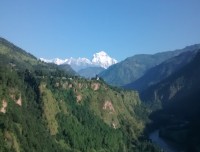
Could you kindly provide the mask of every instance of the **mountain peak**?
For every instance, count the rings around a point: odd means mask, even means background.
[[[101,51],[99,52],[94,54],[93,56],[97,55],[104,56],[108,56],[106,52],[105,51]]]
[[[105,69],[112,65],[117,63],[117,60],[114,59],[109,56],[106,52],[102,51],[99,52],[94,54],[93,56],[92,63],[95,65],[99,65],[101,67],[105,68]]]
[[[116,60],[112,58],[104,51],[100,51],[100,52],[94,54],[92,60],[90,60],[86,58],[80,58],[82,57],[76,58],[71,58],[73,57],[66,59],[62,60],[62,59],[57,58],[49,60],[48,59],[40,58],[42,61],[50,63],[54,63],[58,65],[64,64],[68,64],[76,71],[78,71],[85,68],[90,67],[101,67],[105,69],[106,69],[110,66],[118,62]]]

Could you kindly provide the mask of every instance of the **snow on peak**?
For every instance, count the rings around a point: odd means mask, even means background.
[[[54,63],[58,65],[64,64],[65,62],[66,61],[58,58],[52,59],[48,59],[40,58],[40,60],[45,62],[48,63]]]
[[[65,63],[63,64],[69,64],[69,65],[73,64],[80,65],[87,65],[88,63],[88,65],[92,64],[90,60],[86,58],[80,58],[80,57],[76,59],[71,57],[72,58],[66,59],[65,58]]]
[[[109,56],[106,52],[102,51],[99,52],[94,54],[93,57],[92,62],[94,65],[98,65],[106,69],[107,68],[112,65],[117,63],[117,60],[114,59]]]
[[[59,59],[60,58],[55,58],[53,61],[55,64],[60,65],[65,63],[65,60]]]
[[[88,67],[92,67],[97,66],[105,68],[105,69],[114,64],[117,63],[117,60],[114,59],[109,56],[106,52],[102,51],[99,52],[94,54],[92,60],[90,60],[86,58],[80,58],[82,57],[76,58],[71,58],[73,57],[66,59],[61,59],[57,58],[53,59],[48,59],[40,58],[40,60],[49,63],[54,63],[58,65],[64,64],[68,64],[76,71],[77,71],[84,68]]]

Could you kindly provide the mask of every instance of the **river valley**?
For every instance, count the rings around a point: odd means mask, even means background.
[[[172,143],[163,139],[164,138],[159,137],[159,130],[157,130],[153,131],[153,132],[149,134],[149,140],[150,138],[152,142],[158,146],[165,152],[180,152],[181,150],[176,146]]]

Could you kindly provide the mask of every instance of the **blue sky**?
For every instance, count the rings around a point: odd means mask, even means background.
[[[135,54],[148,53],[152,53],[182,48],[188,45],[200,43],[200,0],[112,0],[1,0],[0,5],[0,36],[5,38],[22,48],[31,53],[37,57],[52,58],[57,57],[61,58],[76,57],[84,57],[91,58],[93,54],[101,50],[105,51],[111,56],[118,60],[122,60]]]

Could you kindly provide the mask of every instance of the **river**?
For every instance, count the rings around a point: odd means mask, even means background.
[[[152,142],[158,146],[163,150],[165,151],[163,152],[177,152],[181,151],[179,150],[174,146],[171,144],[167,142],[163,139],[160,137],[159,136],[159,130],[157,130],[153,131],[153,132],[149,134],[149,138],[153,141]]]

